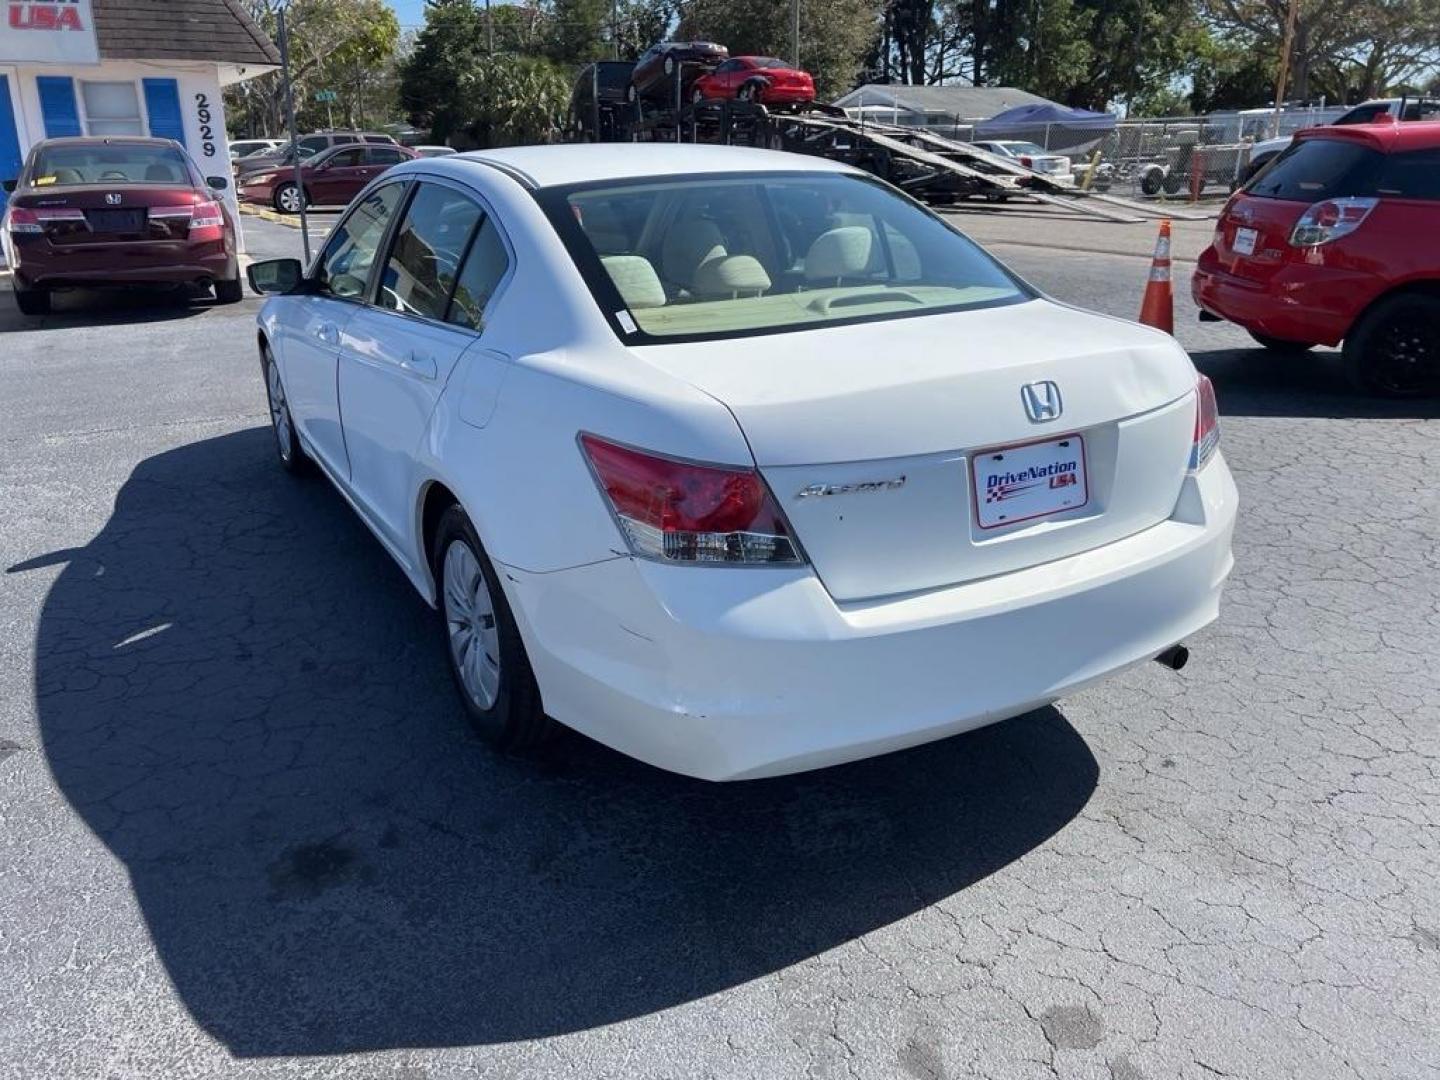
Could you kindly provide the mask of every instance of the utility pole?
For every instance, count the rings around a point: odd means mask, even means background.
[[[612,59],[619,60],[620,56],[619,24],[618,11],[618,0],[612,0],[612,22],[611,26],[612,34]]]
[[[491,0],[485,0],[486,29],[487,33],[487,53],[493,55],[494,51],[493,19],[491,8]]]
[[[1272,137],[1278,137],[1285,91],[1288,78],[1298,15],[1299,0],[1290,0],[1280,59],[1275,98],[1275,108],[1273,119]]]
[[[800,66],[800,0],[792,0],[792,65],[798,70]]]
[[[308,225],[308,211],[302,179],[291,75],[288,33],[286,26],[286,6],[282,4],[277,11],[277,25],[282,65],[286,115],[293,160],[292,164],[293,180],[296,189],[301,227],[304,260],[307,267],[311,259],[311,249]]]

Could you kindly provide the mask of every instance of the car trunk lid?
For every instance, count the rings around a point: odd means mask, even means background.
[[[117,185],[68,185],[18,197],[15,205],[34,211],[38,216],[46,237],[53,246],[72,247],[121,242],[130,243],[163,242],[187,239],[193,207],[207,199],[188,186],[168,185],[149,187]]]
[[[758,464],[822,581],[837,600],[849,601],[939,587],[1023,568],[1103,545],[1160,522],[1172,513],[1188,463],[1195,425],[1194,369],[1172,340],[1140,327],[1039,300],[1017,305],[736,340],[637,347],[645,361],[710,393],[734,413]],[[1080,471],[1067,490],[1039,494],[1056,513],[996,521],[997,506],[985,504],[991,475],[1038,475],[1078,459]],[[1027,416],[1023,387],[1054,383],[1061,415],[1038,423]],[[1013,451],[1002,467],[994,455]]]
[[[1297,221],[1310,207],[1310,203],[1295,201],[1238,195],[1227,204],[1217,221],[1213,244],[1223,269],[1233,276],[1259,282],[1266,281],[1289,260],[1294,250],[1288,242]]]

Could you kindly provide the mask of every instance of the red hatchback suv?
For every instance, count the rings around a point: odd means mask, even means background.
[[[1335,345],[1343,340],[1344,363],[1353,381],[1363,389],[1392,396],[1419,396],[1440,392],[1440,148],[1440,122],[1383,123],[1319,128],[1298,133],[1293,145],[1231,198],[1220,215],[1212,245],[1201,255],[1191,288],[1203,317],[1235,321],[1268,349],[1299,352],[1318,344]]]
[[[44,140],[33,147],[17,180],[6,185],[12,192],[0,221],[0,243],[13,273],[16,300],[22,313],[36,315],[49,311],[52,289],[128,285],[199,285],[213,287],[219,303],[232,303],[243,299],[234,223],[217,191],[229,183],[225,177],[204,178],[178,142],[165,139],[133,137],[79,137]]]

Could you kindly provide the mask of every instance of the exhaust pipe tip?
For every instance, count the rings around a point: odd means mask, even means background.
[[[1179,671],[1185,667],[1189,658],[1189,649],[1184,645],[1178,643],[1162,651],[1154,657],[1154,661],[1173,671]]]

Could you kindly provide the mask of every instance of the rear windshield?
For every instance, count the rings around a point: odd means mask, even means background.
[[[30,183],[37,187],[95,184],[192,184],[186,157],[174,146],[113,143],[105,145],[78,145],[45,147],[38,152]]]
[[[631,340],[701,340],[929,314],[1025,301],[1033,295],[977,246],[928,210],[873,180],[845,175],[765,173],[631,181],[550,189],[537,194],[602,309]]]
[[[748,59],[752,67],[758,69],[788,69],[792,66],[785,61],[771,57],[752,57]]]
[[[1251,181],[1245,191],[1254,196],[1309,203],[1340,197],[1367,196],[1373,193],[1385,157],[1380,152],[1360,144],[1336,139],[1312,139],[1294,143]]]

